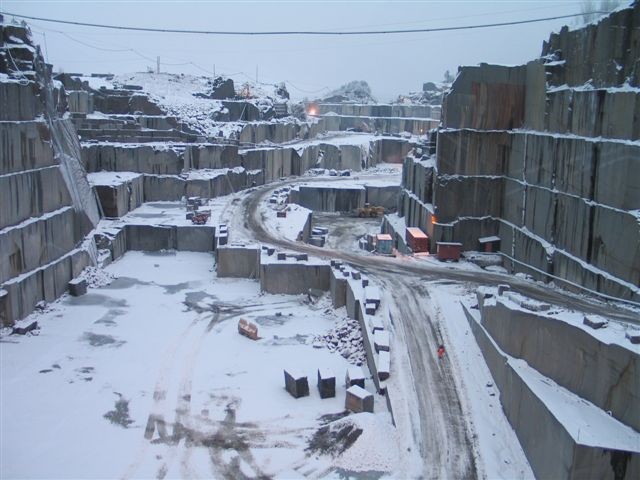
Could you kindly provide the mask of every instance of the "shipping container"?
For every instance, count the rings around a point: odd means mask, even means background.
[[[407,245],[413,253],[429,252],[429,238],[420,228],[416,227],[406,227],[406,239]]]
[[[376,251],[381,254],[391,255],[393,248],[393,241],[391,235],[387,234],[378,234],[376,237]]]
[[[478,239],[478,251],[490,253],[491,252],[498,252],[500,249],[500,238],[497,236],[490,236],[486,237],[482,237]]]
[[[438,260],[443,261],[451,260],[454,261],[458,261],[460,257],[462,247],[462,243],[452,242],[437,242],[437,256]]]

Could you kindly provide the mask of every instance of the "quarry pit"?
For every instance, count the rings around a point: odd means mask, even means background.
[[[329,97],[300,105],[281,86],[235,85],[232,79],[148,72],[127,75],[54,73],[26,25],[0,16],[0,478],[639,478],[640,470],[640,45],[635,37],[617,38],[612,31],[640,28],[640,6],[637,2],[582,28],[563,29],[545,41],[541,56],[522,66],[461,66],[453,83],[439,86],[438,102],[382,104]]]

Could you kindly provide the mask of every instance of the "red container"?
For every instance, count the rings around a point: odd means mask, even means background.
[[[415,253],[424,252],[428,252],[429,248],[429,239],[427,235],[419,228],[415,227],[407,227],[406,231],[406,235],[405,239],[410,249]]]
[[[452,242],[437,242],[437,256],[438,260],[443,261],[451,260],[454,261],[458,261],[460,257],[462,247],[462,243]]]

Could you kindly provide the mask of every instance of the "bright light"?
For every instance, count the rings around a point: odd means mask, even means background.
[[[317,109],[315,107],[311,106],[307,108],[309,109],[308,110],[307,113],[308,115],[313,116],[317,115]]]

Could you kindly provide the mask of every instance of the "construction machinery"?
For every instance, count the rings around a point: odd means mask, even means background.
[[[211,215],[211,213],[208,209],[207,211],[198,211],[194,212],[192,217],[191,218],[192,223],[196,225],[202,225],[206,224]]]
[[[356,209],[357,216],[362,218],[367,217],[378,217],[384,215],[385,211],[384,207],[378,206],[372,206],[368,203],[365,203],[364,207],[360,207]]]

